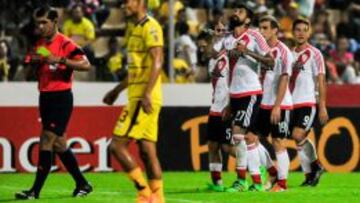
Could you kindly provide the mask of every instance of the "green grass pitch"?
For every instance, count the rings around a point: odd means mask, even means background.
[[[290,189],[286,192],[280,193],[259,192],[231,193],[204,192],[205,184],[209,181],[209,175],[205,172],[164,172],[165,188],[165,192],[167,203],[233,203],[237,202],[248,203],[263,203],[267,202],[280,203],[307,203],[328,203],[326,202],[343,203],[348,202],[355,203],[360,202],[360,173],[325,173],[322,178],[320,184],[315,188],[302,188],[298,186],[303,181],[303,175],[300,173],[291,173],[289,179],[289,185]],[[40,200],[30,201],[35,203],[50,202],[75,202],[79,203],[83,202],[120,203],[129,203],[134,202],[135,194],[135,190],[132,184],[123,173],[87,173],[86,176],[91,182],[94,187],[94,191],[89,197],[75,199],[71,197],[74,184],[70,176],[65,173],[51,173],[43,189]],[[0,174],[0,202],[22,202],[20,201],[14,201],[14,192],[29,188],[35,176],[34,174]],[[230,185],[235,177],[235,173],[224,173],[223,177],[226,185]]]

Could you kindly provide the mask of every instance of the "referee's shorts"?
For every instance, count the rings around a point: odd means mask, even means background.
[[[71,90],[64,90],[66,91],[46,92],[41,92],[39,99],[39,108],[42,125],[43,130],[50,131],[54,133],[58,136],[63,136],[64,132],[65,132],[72,113],[73,107],[73,95]]]

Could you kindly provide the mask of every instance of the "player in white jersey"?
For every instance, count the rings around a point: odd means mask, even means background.
[[[328,119],[328,115],[326,107],[326,92],[325,69],[324,60],[320,51],[308,43],[308,40],[310,36],[311,25],[309,21],[305,19],[296,19],[293,24],[293,33],[296,42],[296,46],[293,52],[295,58],[295,62],[293,68],[293,73],[290,79],[290,88],[292,92],[294,110],[293,111],[293,118],[291,122],[293,127],[292,132],[292,136],[296,142],[302,168],[306,176],[306,178],[302,185],[305,186],[316,186],[323,171],[323,169],[318,160],[316,150],[312,142],[306,137],[313,124],[316,115],[317,105],[318,104],[318,116],[321,124],[325,124]],[[318,102],[316,100],[316,91],[317,87],[319,93]]]
[[[277,34],[280,28],[276,19],[271,16],[264,16],[259,21],[259,27],[261,33],[267,41],[271,49],[271,53],[275,61],[274,67],[270,70],[264,70],[261,79],[263,86],[263,97],[262,97],[258,119],[255,125],[248,130],[260,136],[268,137],[271,133],[272,138],[272,142],[275,152],[277,161],[278,171],[274,171],[272,164],[266,164],[269,166],[268,170],[274,184],[270,191],[277,192],[287,190],[287,179],[290,162],[286,146],[284,142],[285,138],[289,136],[289,131],[290,111],[292,108],[292,99],[288,85],[290,76],[292,71],[293,57],[289,48],[277,38]]]
[[[260,163],[257,146],[257,137],[248,133],[248,129],[256,119],[261,99],[262,90],[259,78],[261,63],[266,67],[272,67],[274,62],[269,53],[270,49],[265,40],[259,32],[249,28],[252,19],[253,13],[245,4],[236,4],[234,7],[234,12],[229,21],[229,29],[233,32],[223,40],[223,46],[228,52],[230,63],[230,105],[233,118],[233,139],[236,150],[236,168],[238,177],[231,188],[227,190],[231,192],[240,191],[247,191],[249,188],[246,179],[246,171],[248,167],[254,184],[249,189],[256,191],[262,191],[264,189],[261,183],[260,170]]]
[[[204,46],[205,49],[209,48],[214,50],[219,53],[215,57],[210,59],[208,67],[213,89],[212,98],[212,103],[209,111],[207,136],[209,152],[209,168],[212,181],[212,184],[208,184],[208,189],[211,190],[220,192],[225,190],[221,176],[222,169],[223,165],[222,160],[222,151],[226,153],[230,153],[230,155],[235,156],[234,150],[231,144],[231,120],[229,119],[230,115],[223,115],[228,112],[223,110],[228,106],[229,98],[229,61],[225,50],[221,50],[221,46],[219,46],[219,42],[223,39],[225,31],[225,25],[220,21],[215,24],[214,37],[204,32],[199,35],[199,42],[199,46]],[[200,44],[201,41],[204,44]]]

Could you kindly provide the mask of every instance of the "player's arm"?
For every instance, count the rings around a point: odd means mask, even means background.
[[[287,88],[289,79],[289,75],[286,73],[285,73],[280,76],[279,81],[277,93],[275,101],[271,114],[271,122],[274,124],[276,124],[280,122],[281,118],[281,109],[280,107],[285,95]]]
[[[324,60],[322,54],[318,51],[316,51],[314,57],[315,57],[312,66],[312,70],[314,74],[314,77],[316,77],[317,84],[319,95],[318,99],[319,111],[318,117],[321,124],[325,124],[328,120],[329,119],[326,106],[326,86],[325,69],[325,65]]]
[[[326,83],[325,74],[319,74],[317,77],[318,84],[319,90],[319,120],[321,124],[325,124],[328,120],[329,119],[326,106]]]
[[[105,95],[103,99],[103,102],[108,105],[112,105],[117,98],[120,93],[125,89],[127,88],[128,84],[128,76],[126,76],[124,80],[116,86]]]
[[[151,47],[149,50],[150,57],[151,57],[153,62],[152,64],[150,77],[145,89],[142,100],[142,106],[146,114],[147,113],[151,113],[153,109],[152,110],[151,98],[151,94],[153,89],[160,74],[162,68],[163,60],[163,53],[162,46],[159,46],[155,47]]]
[[[240,43],[238,43],[236,50],[241,54],[247,55],[253,58],[271,69],[274,65],[274,60],[270,54],[268,53],[265,55],[264,56],[248,49],[247,50],[246,46]]]

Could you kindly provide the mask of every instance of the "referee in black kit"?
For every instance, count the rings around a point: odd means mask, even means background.
[[[72,176],[76,183],[76,187],[73,193],[73,197],[84,196],[92,192],[92,187],[84,177],[80,171],[77,161],[71,150],[66,147],[66,130],[73,108],[73,96],[71,91],[73,75],[73,71],[88,71],[90,68],[90,64],[83,51],[69,38],[58,32],[57,21],[58,23],[58,15],[57,11],[47,6],[36,9],[33,16],[37,27],[40,34],[40,38],[25,59],[25,63],[31,65],[30,69],[36,72],[40,94],[39,103],[39,108],[42,124],[42,130],[40,138],[40,143],[38,164],[36,176],[33,186],[30,190],[22,191],[15,194],[16,199],[38,199],[42,187],[51,169],[53,152],[57,154],[65,167]]]

